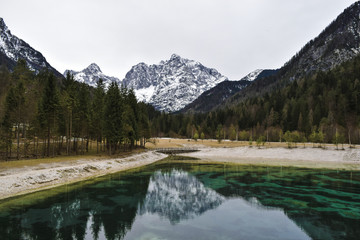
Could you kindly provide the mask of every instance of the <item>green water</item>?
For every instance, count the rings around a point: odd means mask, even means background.
[[[213,165],[161,163],[130,171],[107,176],[95,181],[81,183],[23,197],[0,202],[0,239],[198,239],[360,239],[360,172],[272,167],[263,167],[228,165]]]

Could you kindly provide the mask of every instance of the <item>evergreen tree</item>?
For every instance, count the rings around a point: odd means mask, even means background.
[[[46,155],[50,157],[50,144],[51,134],[55,134],[57,116],[58,112],[59,102],[57,88],[56,90],[55,78],[53,74],[49,73],[46,80],[46,85],[42,97],[40,101],[39,112],[39,120],[43,128],[46,132],[47,142],[47,146]]]
[[[133,89],[127,90],[127,92],[123,86],[121,92],[123,92],[125,96],[125,104],[127,105],[126,110],[124,113],[125,115],[124,119],[128,120],[126,121],[128,126],[127,133],[127,138],[129,139],[130,143],[130,147],[133,148],[135,143],[139,140],[139,126],[138,128],[140,118],[139,115],[138,105],[136,97],[134,92]]]
[[[65,127],[61,127],[61,129],[65,130],[66,142],[66,151],[68,155],[71,153],[71,141],[73,137],[73,131],[74,113],[76,110],[77,105],[78,107],[77,90],[76,83],[72,75],[68,72],[66,77],[63,81],[63,84],[61,94],[61,99],[60,103],[62,112],[62,117],[64,120],[63,124],[59,124],[61,125],[65,124]]]
[[[124,111],[123,100],[120,94],[120,91],[117,83],[113,82],[109,87],[105,97],[104,121],[104,136],[106,137],[109,154],[111,154],[117,150],[119,144],[124,138],[124,134],[123,130],[124,128],[123,115]]]
[[[101,147],[101,144],[103,140],[104,117],[104,105],[105,91],[105,87],[102,79],[99,79],[98,83],[97,81],[97,86],[94,93],[94,99],[93,97],[91,116],[92,116],[91,121],[91,126],[93,133],[95,136],[97,143],[97,153],[99,153],[99,143]]]

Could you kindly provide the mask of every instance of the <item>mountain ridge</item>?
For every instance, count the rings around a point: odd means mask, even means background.
[[[179,111],[181,113],[196,113],[207,112],[212,110],[219,106],[225,101],[233,95],[249,86],[252,82],[262,78],[276,74],[277,70],[268,70],[270,69],[260,70],[259,69],[250,73],[244,77],[240,80],[236,81],[231,81],[227,80],[222,82],[218,84],[214,87],[202,93],[199,97]]]
[[[122,81],[123,85],[129,88],[133,88],[138,99],[152,105],[158,110],[168,112],[174,112],[179,110],[194,100],[205,91],[213,87],[217,84],[228,79],[213,68],[208,68],[196,61],[183,58],[176,54],[172,54],[169,60],[162,61],[158,64],[149,65],[145,63],[140,63],[133,66]]]
[[[65,70],[63,75],[66,77],[67,73],[69,73],[73,75],[76,81],[88,84],[89,86],[96,87],[97,83],[97,82],[100,78],[102,79],[105,86],[106,87],[107,87],[113,82],[117,82],[120,86],[121,82],[118,78],[110,76],[105,75],[101,70],[99,66],[95,63],[91,63],[89,66],[84,69],[80,71],[69,70]]]
[[[0,17],[0,64],[5,64],[11,71],[15,66],[19,59],[24,59],[30,69],[38,73],[45,68],[54,73],[55,76],[59,77],[63,77],[61,73],[60,73],[48,63],[46,59],[42,54],[42,53],[36,50],[23,40],[12,34],[10,30],[5,23],[4,19]]]
[[[353,58],[359,54],[360,50],[360,0],[347,8],[333,21],[315,38],[309,41],[304,47],[279,69],[278,73],[272,76],[264,78],[258,81],[255,81],[245,89],[239,92],[226,100],[224,104],[228,106],[233,106],[247,98],[264,94],[272,90],[285,86],[293,81],[303,78],[317,72],[324,72],[330,70],[339,65]]]

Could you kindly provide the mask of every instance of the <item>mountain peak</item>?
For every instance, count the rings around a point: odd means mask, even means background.
[[[99,66],[95,63],[91,63],[86,69],[83,70],[88,70],[94,73],[100,72],[100,73],[102,72]]]
[[[142,67],[140,68],[148,67],[148,65],[146,63],[142,62],[141,62],[137,64],[132,67],[133,68],[137,68]]]
[[[253,81],[259,76],[259,74],[265,70],[262,69],[258,69],[256,70],[252,72],[251,72],[243,78],[240,80]]]
[[[103,74],[100,68],[96,63],[92,63],[86,68],[81,71],[67,70],[65,71],[63,75],[66,76],[67,72],[71,73],[76,81],[85,83],[91,86],[96,87],[97,83],[100,78],[102,79],[105,85],[105,87],[108,87],[111,83],[112,82],[117,82],[120,86],[120,81],[118,78],[109,76]]]
[[[20,59],[24,59],[31,70],[38,72],[45,68],[49,69],[52,72],[58,77],[63,76],[48,63],[43,55],[38,51],[33,48],[27,43],[21,39],[12,34],[5,23],[4,19],[0,17],[0,56],[4,61],[9,69],[11,70],[15,67],[18,60]]]
[[[177,54],[173,53],[171,56],[170,60],[174,60],[181,59],[181,57]]]
[[[227,79],[227,78],[214,69],[205,67],[201,63],[183,58],[176,54],[172,54],[170,60],[162,61],[158,64],[148,65],[140,63],[132,67],[130,71],[126,75],[123,81],[124,86],[134,89],[138,100],[152,104],[155,108],[162,111],[171,112],[177,111],[179,110],[194,100],[205,91],[213,87],[217,84]]]
[[[0,29],[6,29],[7,27],[2,17],[0,17]]]

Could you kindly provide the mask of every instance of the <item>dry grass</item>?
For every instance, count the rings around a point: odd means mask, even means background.
[[[45,164],[64,163],[70,164],[77,161],[82,160],[102,160],[112,158],[120,158],[145,151],[147,151],[143,149],[136,149],[131,152],[125,152],[115,155],[110,156],[105,153],[100,154],[96,154],[94,150],[84,155],[68,156],[59,156],[52,158],[44,158],[21,160],[4,161],[0,161],[0,172],[13,168],[31,167],[35,167],[39,165]],[[158,138],[157,138],[156,138],[146,143],[146,148],[151,150],[158,148],[170,148],[193,147],[202,147],[227,148],[249,146],[249,141],[230,141],[226,140],[219,143],[217,140],[211,139],[200,140],[196,141],[191,139]],[[271,142],[269,143],[265,143],[264,148],[282,147],[286,148],[287,144],[283,142]],[[326,147],[329,148],[335,148],[334,144],[327,144]],[[310,143],[305,143],[307,148],[314,146]],[[304,144],[298,143],[298,148],[302,148]],[[256,143],[254,140],[251,146],[256,147]],[[348,145],[344,145],[345,149],[349,147]],[[356,148],[360,148],[357,145]]]
[[[217,140],[211,139],[200,140],[196,141],[191,139],[173,139],[161,138],[157,138],[152,140],[152,142],[150,142],[146,143],[146,148],[150,149],[161,148],[172,148],[188,146],[190,145],[194,147],[199,146],[213,147],[218,148],[216,147],[222,148],[227,147],[231,148],[232,147],[238,147],[249,146],[249,142],[247,141],[232,141],[226,140],[219,143]],[[265,147],[287,147],[287,144],[285,143],[271,142],[273,143],[267,143],[266,142]],[[252,144],[252,145],[256,147],[256,143],[254,140]]]
[[[200,147],[207,146],[205,147],[224,148],[241,147],[245,146],[249,146],[249,141],[232,141],[226,140],[219,143],[217,140],[211,139],[200,140],[196,141],[192,139],[186,139],[164,138],[156,138],[151,140],[151,142],[146,142],[146,148],[150,149],[163,148],[170,148],[193,147]],[[275,148],[282,147],[287,148],[288,146],[286,142],[269,142],[261,147],[270,148]],[[325,148],[335,148],[335,144],[325,144]],[[305,143],[305,148],[309,148],[313,147],[313,143]],[[297,147],[300,148],[304,147],[304,143],[297,143]],[[256,141],[252,141],[252,147],[256,147]],[[350,148],[345,143],[344,148]],[[354,147],[359,148],[359,145]],[[342,148],[340,144],[339,149]],[[317,146],[318,144],[314,145]]]
[[[187,139],[173,139],[161,138],[158,138],[154,139],[150,142],[146,143],[146,148],[150,149],[163,148],[180,148],[182,147],[191,145],[193,147],[199,146],[216,147],[231,147],[248,146],[248,142],[236,141],[221,141],[220,143],[216,140],[208,140],[210,139],[202,140],[198,140],[198,141]]]

